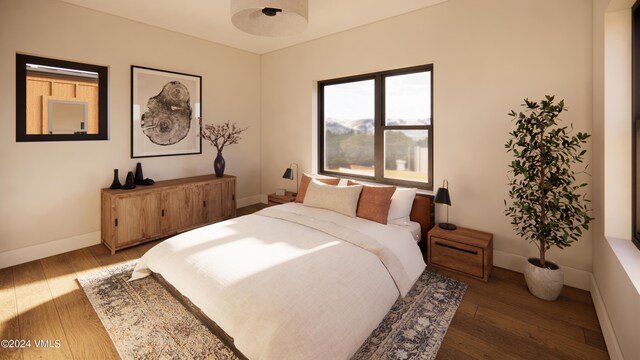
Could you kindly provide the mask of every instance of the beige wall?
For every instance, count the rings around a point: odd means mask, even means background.
[[[568,123],[572,121],[577,130],[592,132],[592,2],[584,0],[559,1],[549,0],[514,1],[510,0],[451,0],[442,4],[264,55],[262,61],[262,193],[268,193],[288,183],[280,178],[289,161],[299,162],[301,171],[312,171],[315,160],[315,128],[316,124],[315,81],[429,63],[434,64],[434,179],[436,185],[448,178],[453,204],[449,213],[451,221],[462,226],[494,232],[496,261],[517,268],[524,265],[523,256],[535,255],[535,247],[517,238],[503,212],[503,201],[507,196],[507,164],[511,161],[504,148],[511,126],[508,110],[518,109],[524,97],[537,100],[550,93],[565,99],[569,110],[562,118]],[[586,278],[591,270],[592,235],[588,232],[577,244],[563,251],[552,250],[549,255],[566,267],[576,269]],[[587,162],[591,162],[592,147],[588,144]]]
[[[202,76],[203,116],[205,122],[235,121],[242,126],[250,126],[240,143],[224,150],[228,173],[238,175],[237,195],[240,199],[260,195],[260,57],[249,53],[56,1],[38,0],[2,0],[0,4],[0,89],[0,216],[0,261],[2,252],[87,234],[93,238],[100,229],[100,204],[99,189],[110,185],[114,168],[119,168],[122,182],[127,171],[134,170],[136,162],[142,162],[145,176],[158,180],[212,173],[214,153],[210,145],[203,143],[203,154],[197,155],[130,159],[130,65],[136,65],[198,75]],[[109,66],[109,97],[110,141],[19,143],[15,142],[15,52]]]

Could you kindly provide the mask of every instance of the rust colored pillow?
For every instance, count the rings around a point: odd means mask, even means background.
[[[391,203],[391,198],[396,190],[396,186],[367,186],[365,185],[362,190],[359,201],[356,214],[358,217],[374,221],[386,225],[389,210]]]
[[[306,192],[310,181],[311,181],[312,177],[306,174],[303,174],[300,183],[298,191],[295,202],[299,203],[303,203]],[[314,178],[323,183],[330,185],[338,185],[341,179],[335,178]]]

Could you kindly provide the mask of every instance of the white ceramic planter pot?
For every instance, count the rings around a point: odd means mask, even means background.
[[[527,262],[524,274],[529,291],[534,295],[540,299],[552,301],[557,299],[561,292],[563,287],[564,279],[563,273],[559,266],[554,263],[549,261],[545,261],[546,264],[551,264],[552,269],[544,268],[534,265],[539,263],[539,258],[529,258]]]

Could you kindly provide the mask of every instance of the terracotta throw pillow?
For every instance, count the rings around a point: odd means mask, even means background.
[[[300,183],[298,191],[295,202],[299,203],[303,203],[310,180],[311,181],[312,177],[306,174],[303,174]],[[340,182],[340,178],[314,178],[323,183],[330,185],[336,185]]]
[[[361,193],[356,213],[357,217],[363,218],[383,224],[387,225],[387,219],[391,203],[391,198],[396,190],[396,186],[367,186],[365,185]]]

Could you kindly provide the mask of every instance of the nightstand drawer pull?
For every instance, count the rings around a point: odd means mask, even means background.
[[[465,249],[463,249],[453,246],[436,241],[435,240],[435,245],[436,245],[452,249],[463,252],[475,255],[479,254],[478,253],[478,251],[474,251]]]

